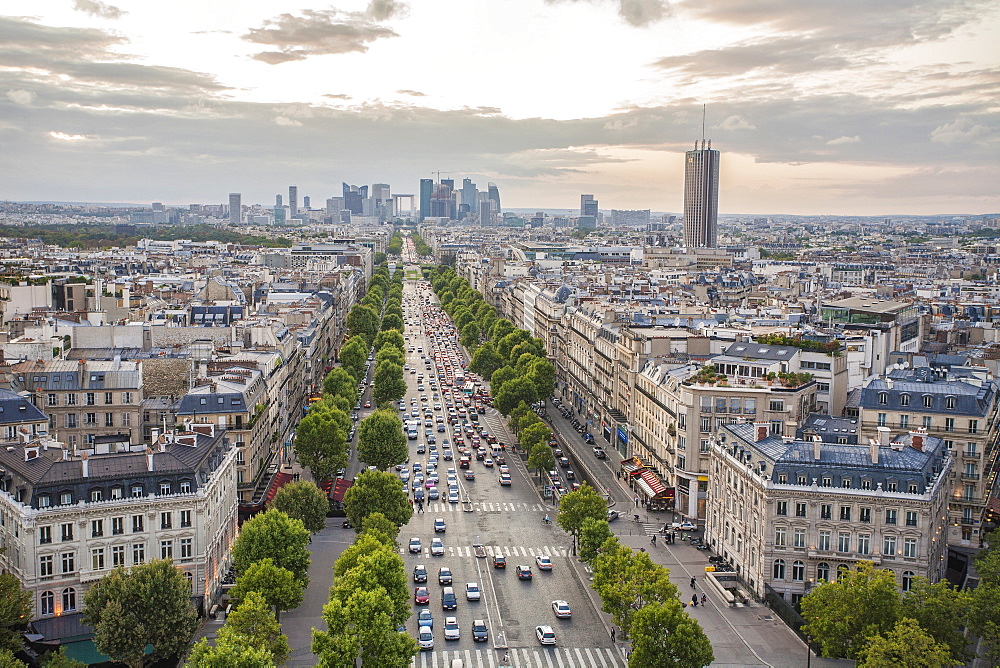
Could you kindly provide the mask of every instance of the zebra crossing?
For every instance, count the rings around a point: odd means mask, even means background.
[[[503,662],[504,650],[447,650],[419,653],[410,664],[412,668],[449,668],[452,660],[461,659],[465,668],[504,668],[509,665],[518,668],[615,668],[627,666],[627,661],[612,648],[572,648],[556,647],[550,648],[536,647],[534,648],[510,648],[507,663]]]
[[[537,556],[560,557],[568,557],[570,548],[563,546],[537,546],[533,547],[505,545],[483,545],[488,558],[500,555],[507,557],[524,557],[532,559]],[[450,557],[471,557],[475,556],[472,546],[451,546],[445,545],[446,555]],[[429,547],[424,546],[421,553],[422,556],[431,557]],[[398,549],[400,554],[408,554],[408,548],[402,547]]]
[[[473,512],[488,512],[492,513],[509,512],[535,512],[550,511],[551,508],[539,503],[511,502],[477,502],[472,502]],[[425,514],[444,513],[455,513],[464,512],[466,505],[461,503],[435,502],[425,504]]]

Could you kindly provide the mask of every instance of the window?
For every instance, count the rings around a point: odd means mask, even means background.
[[[97,425],[97,414],[93,412],[89,412],[85,414],[85,425],[90,426]]]
[[[47,525],[45,526],[39,526],[39,544],[48,544],[52,543],[52,527]]]
[[[933,417],[929,416],[922,416],[921,421],[921,426],[926,429],[930,429],[932,426]]]
[[[838,537],[838,551],[843,553],[850,552],[850,547],[851,537],[849,533],[840,533]]]
[[[861,489],[868,490],[872,489],[872,480],[866,477],[862,479],[861,484]]]
[[[66,395],[66,404],[71,406],[73,405],[77,405],[78,401],[77,394],[71,393]]]
[[[779,580],[783,580],[785,577],[785,561],[781,559],[774,560],[773,569],[773,579]]]
[[[953,432],[955,429],[955,418],[945,418],[945,422],[944,429],[947,432]]]
[[[802,502],[797,502],[795,506],[795,517],[806,517],[806,503]]]
[[[49,393],[47,396],[47,406],[58,406],[58,400],[57,395],[53,393]]]
[[[930,395],[923,395],[923,406],[926,408],[931,408],[933,405],[933,397]]]
[[[121,402],[126,405],[132,403],[132,392],[122,392],[121,397]]]
[[[832,518],[832,505],[828,504],[821,504],[821,511],[820,515],[821,519],[827,519],[827,520]]]
[[[888,557],[894,557],[896,553],[896,537],[889,535],[884,537],[883,542],[883,556]]]
[[[121,545],[116,545],[111,548],[112,560],[112,567],[125,566],[125,546]]]
[[[104,427],[114,427],[114,414],[110,412],[106,412],[104,415],[105,416]]]
[[[788,505],[787,501],[777,501],[776,512],[778,516],[787,516],[788,512]]]
[[[906,414],[899,415],[899,427],[903,429],[909,429],[910,416]]]
[[[41,593],[40,602],[41,615],[50,615],[55,613],[54,605],[54,595],[52,591],[45,591]]]
[[[53,555],[43,555],[39,557],[39,577],[48,577],[53,575]]]
[[[778,476],[778,483],[781,484],[787,484],[788,477],[786,473],[780,473]],[[786,513],[781,513],[784,514],[788,514]]]
[[[890,492],[897,492],[898,482],[894,480],[889,480],[886,484],[886,490]]]
[[[956,408],[956,398],[950,396],[945,398],[945,408],[950,410]]]
[[[822,551],[829,551],[831,548],[831,532],[827,530],[823,530],[819,532],[819,536],[818,549]]]
[[[163,559],[172,558],[173,554],[173,540],[160,540],[160,558]]]
[[[131,488],[131,495],[133,498],[138,497],[142,497],[144,492],[142,484],[134,484]]]
[[[907,592],[911,590],[913,583],[915,575],[913,571],[904,571],[902,574],[902,584],[901,588],[903,592]]]
[[[828,476],[824,476],[822,479],[822,485],[820,486],[826,487],[830,487],[832,484],[832,478]]]
[[[877,413],[877,426],[882,427],[887,426],[887,413]]]
[[[180,513],[180,525],[182,528],[191,527],[191,510],[181,510]]]
[[[184,538],[180,540],[180,552],[179,557],[182,559],[187,559],[192,558],[193,554],[193,540],[190,538]]]
[[[968,425],[968,433],[973,434],[978,433],[978,420],[970,419]]]
[[[94,548],[91,552],[92,559],[91,570],[97,571],[105,569],[105,552],[104,548]]]
[[[703,417],[700,422],[701,423],[700,432],[705,433],[710,432],[712,427],[711,422],[711,418],[707,417]]]
[[[51,507],[51,497],[47,494],[42,494],[38,496],[38,507],[42,508]]]
[[[917,538],[904,538],[904,557],[909,558],[916,558],[917,554]]]
[[[132,545],[132,564],[139,564],[144,563],[145,557],[145,545],[142,543],[136,543]]]
[[[138,515],[132,515],[132,533],[141,532],[144,530],[144,516],[140,514]]]
[[[805,571],[805,564],[802,560],[797,560],[793,562],[792,569],[792,580],[799,582],[804,581]]]
[[[168,480],[168,482],[159,482],[159,495],[169,495],[171,492],[171,484]]]
[[[897,524],[897,509],[886,509],[885,514],[885,524],[893,525]]]
[[[61,556],[62,573],[66,574],[75,572],[75,552],[63,552]]]
[[[131,413],[126,412],[121,414],[122,424],[123,427],[127,427],[131,426]]]
[[[859,514],[859,520],[864,523],[871,523],[871,508],[861,507]]]
[[[916,527],[918,524],[918,513],[915,511],[906,511],[906,526],[912,527]]]
[[[841,506],[840,511],[840,519],[843,521],[851,521],[851,513],[852,509],[851,506]]]
[[[94,392],[89,392],[85,394],[85,403],[89,406],[96,405],[96,396]]]
[[[807,476],[800,474],[797,477],[797,484],[800,485],[808,485]]]
[[[73,413],[67,413],[66,416],[66,428],[75,428],[78,426],[77,419],[77,414]]]
[[[71,505],[73,502],[73,496],[72,492],[67,491],[60,493],[60,505]]]
[[[775,531],[774,545],[777,547],[784,547],[786,544],[786,528],[782,527],[777,527]]]
[[[76,609],[76,590],[72,587],[66,587],[62,593],[62,612],[75,611]]]
[[[858,539],[858,553],[866,555],[870,553],[871,545],[871,534],[859,534]]]
[[[117,500],[123,498],[123,488],[119,486],[115,486],[111,488],[110,498],[113,500]]]
[[[112,535],[120,535],[124,533],[124,517],[118,516],[120,517],[112,517]]]
[[[160,515],[160,529],[172,529],[172,512],[162,512]]]
[[[180,486],[180,493],[190,493],[192,490],[190,481],[184,480],[186,481],[181,481]]]
[[[851,479],[848,477],[842,478],[840,487],[845,488],[850,488],[852,485]]]
[[[829,564],[825,562],[822,562],[817,565],[817,580],[829,580],[830,568]]]
[[[74,538],[73,527],[73,523],[62,523],[61,526],[61,540],[65,542],[66,541],[72,541]]]
[[[105,392],[104,395],[104,402],[107,406],[114,403],[113,398],[113,393],[111,392]]]
[[[769,411],[776,412],[784,412],[784,401],[779,399],[769,399]]]
[[[902,406],[909,406],[910,402],[910,395],[904,393],[899,396],[900,404]]]
[[[878,395],[878,405],[884,405],[888,404],[888,394],[884,392],[880,392]]]
[[[103,520],[101,519],[91,520],[91,531],[92,537],[101,537],[104,535],[103,524]]]
[[[801,528],[794,528],[793,544],[794,548],[804,548],[806,539],[806,533],[805,529]]]

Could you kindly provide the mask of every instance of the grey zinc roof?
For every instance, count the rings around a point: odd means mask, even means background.
[[[177,415],[192,415],[210,413],[242,413],[247,411],[248,409],[243,393],[188,393],[179,401]],[[205,399],[205,404],[201,403],[201,399]]]
[[[42,411],[24,397],[8,390],[0,389],[0,425],[14,423],[47,421],[47,417]]]
[[[727,356],[739,358],[747,358],[768,360],[775,361],[792,359],[798,351],[798,348],[791,346],[769,345],[756,343],[757,342],[738,342],[731,345],[724,353]]]
[[[910,402],[906,408],[923,412],[945,412],[950,414],[974,416],[985,416],[996,399],[996,386],[992,383],[975,384],[961,380],[938,379],[931,382],[921,382],[911,375],[906,379],[893,379],[891,388],[885,378],[874,378],[862,389],[860,406],[866,409],[876,410],[895,409],[903,408],[899,395],[906,394],[910,395]],[[955,402],[954,408],[946,408],[944,398],[954,396]],[[925,394],[931,397],[931,406],[924,406],[922,398]],[[886,404],[879,403],[879,396],[882,392],[888,395]]]

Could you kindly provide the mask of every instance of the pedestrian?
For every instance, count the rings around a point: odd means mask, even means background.
[[[639,501],[640,501],[638,496],[635,496],[634,499],[635,508],[639,506]]]
[[[692,605],[695,607],[699,606],[698,605],[698,595],[693,593],[692,598]]]
[[[616,643],[616,630],[613,626],[611,629],[611,637],[612,643]]]
[[[702,592],[701,600],[701,604],[704,605],[707,603],[707,594],[703,593]]]
[[[696,577],[691,577],[690,582],[691,589],[696,587]]]

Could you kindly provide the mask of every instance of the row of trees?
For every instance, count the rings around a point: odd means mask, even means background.
[[[386,249],[387,254],[397,256],[401,255],[403,241],[402,236],[398,230],[391,237]]]
[[[711,645],[697,622],[686,613],[677,588],[670,580],[668,569],[653,562],[648,552],[634,550],[621,544],[611,531],[607,519],[607,505],[595,489],[584,483],[580,488],[562,497],[556,520],[561,528],[573,536],[579,546],[579,558],[590,565],[593,573],[592,587],[601,597],[603,611],[612,615],[613,621],[621,630],[621,637],[631,639],[632,649],[629,666],[681,666],[693,668],[709,665],[715,658]]]
[[[420,235],[415,232],[411,233],[410,237],[414,244],[415,251],[421,256],[427,256],[431,255],[433,251],[424,241]]]
[[[979,637],[986,657],[995,662],[1000,656],[1000,551],[990,547],[977,557],[977,569],[981,576],[980,586],[972,591],[960,591],[944,580],[933,584],[924,578],[915,578],[907,592],[899,593],[893,571],[876,568],[872,562],[862,562],[855,570],[843,569],[834,581],[822,582],[801,600],[801,610],[806,622],[801,630],[815,642],[823,656],[857,659],[858,666],[917,665],[933,668],[962,665],[974,656],[967,632]]]

